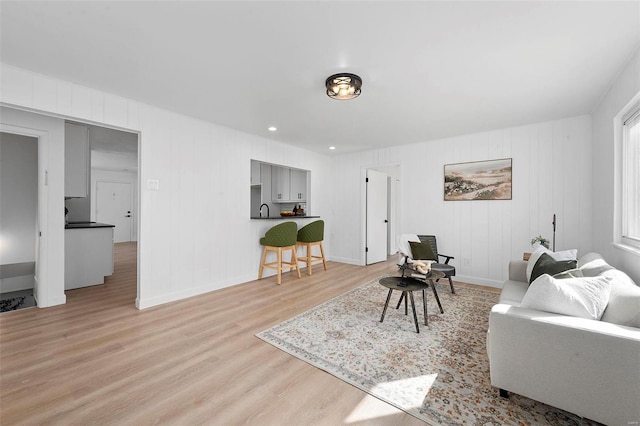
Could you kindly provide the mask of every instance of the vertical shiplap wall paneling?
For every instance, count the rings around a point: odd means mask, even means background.
[[[528,243],[531,237],[531,226],[530,185],[531,164],[529,160],[530,153],[530,149],[524,128],[514,128],[509,130],[508,135],[511,141],[513,163],[512,174],[513,185],[512,192],[512,227],[510,230],[512,238],[512,249],[511,258],[522,258],[522,248],[528,248]]]
[[[36,109],[49,110],[57,109],[58,103],[57,101],[58,97],[56,81],[44,76],[34,75],[33,82],[33,104]]]
[[[91,120],[98,122],[105,122],[104,113],[104,94],[99,92],[95,90],[91,90]]]
[[[2,66],[0,76],[2,84],[0,84],[0,96],[3,101],[17,105],[33,107],[33,79],[34,77],[32,73],[8,66]]]
[[[120,127],[129,127],[128,101],[120,97],[112,95],[104,95],[104,121],[108,122]]]
[[[579,247],[580,253],[584,253],[588,250],[593,250],[593,237],[594,221],[592,215],[584,215],[583,212],[594,212],[593,208],[595,204],[594,198],[597,198],[597,193],[594,193],[592,198],[593,150],[592,127],[592,121],[583,117],[583,125],[579,126],[580,134],[580,139],[575,148],[580,153],[582,157],[579,162],[579,179],[580,185],[578,197],[579,203],[579,212],[578,216],[579,222],[579,227],[577,231],[581,238]]]
[[[579,198],[581,182],[581,178],[579,174],[579,162],[585,160],[583,157],[584,153],[590,149],[587,147],[581,150],[576,149],[581,135],[578,127],[579,123],[575,120],[568,120],[564,123],[562,144],[558,153],[560,157],[558,163],[563,165],[564,179],[566,184],[571,187],[569,191],[566,191],[562,197],[563,201],[563,239],[560,246],[556,241],[557,249],[580,248],[579,224],[581,212],[579,208],[580,202]]]
[[[539,141],[537,132],[538,128],[528,126],[522,130],[524,131],[521,143],[526,144],[528,150],[529,178],[528,191],[527,191],[529,210],[529,235],[532,235],[540,229],[541,215],[541,207],[538,201],[540,197],[539,191],[540,187],[541,163]]]
[[[226,155],[222,155],[225,143],[230,143],[224,140],[232,135],[225,135],[218,128],[212,129],[210,142],[213,147],[213,155],[210,166],[212,173],[212,183],[213,191],[210,195],[210,199],[208,207],[210,214],[209,220],[214,223],[213,233],[207,236],[215,241],[212,258],[209,261],[212,268],[212,282],[224,282],[227,277],[227,267],[229,251],[226,239],[234,238],[235,236],[229,231],[231,218],[229,214],[222,214],[230,203],[226,198],[226,190],[223,186],[227,183],[226,178],[227,170],[226,165],[227,159]]]
[[[80,86],[76,85],[72,85],[71,92],[71,116],[74,117],[85,120],[91,120],[91,93],[90,89]]]
[[[638,254],[622,250],[612,245],[614,234],[614,222],[618,219],[614,204],[615,180],[619,172],[615,166],[615,146],[613,120],[640,90],[640,50],[639,48],[629,60],[609,89],[598,106],[593,113],[593,144],[592,161],[593,169],[592,173],[593,197],[592,204],[594,215],[593,246],[598,248],[610,263],[628,273],[636,283],[640,283],[640,263]]]
[[[464,202],[444,201],[444,165],[457,163],[461,161],[465,154],[462,144],[454,139],[451,143],[443,142],[447,155],[442,163],[433,166],[441,175],[439,183],[439,202],[443,206],[446,213],[445,220],[449,225],[433,231],[436,235],[440,235],[440,245],[439,249],[442,253],[456,257],[451,263],[456,266],[457,274],[471,275],[471,271],[472,265],[467,266],[463,261],[463,259],[471,256],[470,251],[464,252],[463,248],[466,244],[463,230],[457,224],[463,223]]]
[[[471,263],[472,261],[472,276],[490,276],[488,267],[489,263],[489,247],[491,235],[489,232],[490,228],[490,221],[494,220],[489,214],[490,204],[495,202],[499,203],[502,201],[481,201],[477,202],[469,202],[473,208],[472,245],[473,249]],[[473,158],[484,160],[488,160],[493,159],[489,152],[489,133],[482,133],[474,136],[471,140],[472,146],[476,148],[471,150]]]
[[[171,247],[172,229],[177,225],[170,222],[170,218],[172,202],[172,185],[170,171],[173,166],[170,117],[164,111],[150,107],[144,107],[142,114],[142,163],[141,176],[142,182],[141,229],[140,252],[141,258],[140,287],[141,299],[138,304],[143,304],[145,299],[154,297],[159,294],[168,294],[170,290],[171,276]],[[159,180],[159,190],[147,190],[147,180]]]
[[[228,186],[232,192],[228,196],[229,203],[220,203],[221,210],[220,214],[224,218],[225,214],[234,217],[237,224],[234,231],[238,238],[232,238],[229,245],[230,249],[227,255],[227,268],[238,268],[238,254],[245,252],[249,243],[253,248],[253,253],[259,254],[261,247],[257,243],[259,235],[251,230],[249,217],[250,207],[250,161],[251,149],[250,144],[245,141],[237,131],[234,131],[232,151],[230,153],[235,161],[229,162],[228,167],[234,167],[227,172]],[[257,277],[258,263],[256,263],[251,275]],[[300,165],[297,155],[291,162]]]
[[[501,226],[501,240],[496,240],[497,245],[501,243],[502,248],[500,257],[493,260],[495,266],[492,269],[496,274],[497,279],[501,281],[508,277],[508,265],[504,265],[504,259],[513,259],[517,257],[514,254],[512,237],[512,230],[515,222],[513,220],[513,199],[511,202],[501,202],[502,219]],[[501,130],[496,140],[497,143],[501,143],[502,154],[503,158],[512,158],[512,171],[516,161],[513,157],[512,147],[510,135],[509,131]],[[515,190],[516,186],[512,178],[512,197]],[[502,274],[497,274],[498,270]]]
[[[172,240],[177,243],[171,257],[172,261],[172,292],[179,292],[193,284],[194,272],[193,266],[195,247],[194,235],[197,224],[193,219],[195,209],[207,203],[195,203],[194,196],[194,143],[193,122],[187,118],[178,116],[173,119],[171,137],[172,157],[175,163],[171,170],[173,175],[170,182],[172,186],[171,194],[175,195],[171,207],[171,228]]]
[[[213,168],[213,162],[215,158],[215,151],[207,127],[204,123],[196,123],[193,128],[195,149],[194,149],[193,169],[197,171],[194,178],[197,183],[196,196],[202,200],[199,208],[194,209],[193,215],[190,219],[196,226],[194,233],[194,285],[199,288],[205,286],[211,282],[215,282],[211,274],[211,270],[219,260],[213,257],[213,247],[214,239],[210,237],[214,232],[212,217],[215,200],[213,193],[214,188],[212,180]]]
[[[401,199],[399,208],[402,224],[399,233],[432,233],[437,235],[440,251],[454,256],[459,280],[498,287],[506,277],[509,259],[522,259],[523,252],[530,251],[530,239],[539,234],[551,239],[551,219],[554,211],[560,216],[577,214],[565,212],[565,198],[571,198],[576,205],[576,197],[584,197],[589,205],[590,194],[586,191],[574,197],[568,194],[576,192],[579,185],[581,169],[587,176],[590,165],[588,156],[582,155],[573,158],[574,165],[570,168],[563,167],[565,151],[584,149],[590,142],[584,135],[589,133],[590,117],[578,117],[427,142],[399,147],[397,151],[411,154],[401,156]],[[473,201],[443,201],[443,164],[488,160],[498,158],[513,158],[513,200]],[[337,203],[347,202],[348,194],[358,193],[344,182],[357,178],[357,170],[363,163],[370,167],[369,161],[388,161],[382,150],[373,150],[382,155],[372,156],[370,152],[338,157],[334,161],[335,184],[345,188],[343,194],[336,196]],[[357,239],[336,236],[337,245],[334,252],[338,258],[347,258],[353,254]],[[580,227],[571,227],[564,230],[566,240],[583,248],[590,247],[590,237],[582,235]],[[356,225],[353,216],[347,219],[339,218],[340,225],[346,229]],[[591,211],[583,211],[580,221],[591,222]]]
[[[537,201],[539,213],[539,217],[537,229],[533,230],[530,239],[538,235],[542,235],[550,241],[550,248],[552,248],[553,230],[552,221],[554,212],[554,206],[553,199],[547,196],[550,192],[554,185],[553,175],[548,172],[548,164],[553,163],[555,157],[553,139],[553,126],[547,123],[539,127],[538,132],[539,144],[538,151],[539,153],[537,163],[541,165],[537,179],[539,183],[538,186]]]
[[[251,135],[238,136],[236,131],[147,105],[115,95],[1,64],[0,100],[7,105],[30,109],[46,114],[62,115],[66,118],[140,131],[141,137],[139,168],[140,190],[139,286],[138,307],[147,307],[253,279],[257,276],[258,259],[241,268],[237,267],[238,254],[250,250],[259,251],[257,230],[263,231],[264,223],[248,220],[249,164],[253,152],[260,151],[265,158],[258,159],[310,170],[313,175],[322,176],[321,168],[329,168],[329,157]],[[333,188],[323,182],[313,182],[313,197],[326,203]],[[160,189],[156,191],[147,189],[148,179],[160,180]],[[49,212],[53,222],[63,220],[61,208]],[[50,171],[62,170],[63,160],[56,157]],[[321,205],[311,213],[325,215],[329,209]],[[63,180],[63,172],[50,174],[50,178]]]
[[[487,271],[501,271],[503,254],[503,247],[501,243],[503,240],[503,220],[504,206],[511,202],[508,201],[499,201],[495,202],[488,202],[488,235],[485,245],[487,253]],[[489,132],[487,139],[488,147],[488,159],[495,159],[506,158],[503,154],[501,131]]]
[[[565,198],[568,193],[574,190],[574,186],[565,188],[564,175],[568,168],[564,168],[564,160],[562,157],[563,151],[563,147],[566,137],[564,133],[564,122],[553,122],[553,133],[552,170],[552,174],[553,178],[551,190],[554,209],[557,210],[557,220],[559,225],[556,231],[556,250],[560,250],[569,249],[566,245],[566,234],[568,230],[566,225],[568,217],[565,210]]]

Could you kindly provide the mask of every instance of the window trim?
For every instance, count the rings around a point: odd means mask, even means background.
[[[613,245],[621,250],[640,255],[640,241],[630,238],[625,237],[623,232],[625,225],[626,218],[625,203],[623,195],[625,192],[625,181],[623,178],[627,171],[624,159],[625,145],[625,132],[624,123],[640,114],[640,92],[638,92],[614,118],[614,149],[615,161],[614,168],[615,178],[614,176],[615,185]]]

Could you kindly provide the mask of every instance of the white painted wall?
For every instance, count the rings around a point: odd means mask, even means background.
[[[636,254],[626,252],[612,246],[614,239],[614,221],[616,213],[614,207],[614,192],[616,173],[614,151],[615,153],[613,119],[640,90],[640,50],[638,50],[618,76],[598,107],[593,114],[593,142],[594,150],[592,179],[594,198],[597,207],[594,211],[594,223],[598,224],[594,229],[594,243],[609,262],[613,265],[625,271],[633,278],[635,282],[640,283],[640,257]]]
[[[334,230],[342,231],[331,235],[334,258],[350,263],[362,264],[364,257],[364,230],[359,219],[363,216],[363,187],[362,170],[388,164],[400,164],[398,233],[436,234],[440,252],[454,256],[458,279],[468,282],[499,287],[506,277],[509,259],[522,258],[522,253],[530,250],[530,239],[540,234],[552,239],[552,213],[557,215],[556,249],[577,248],[581,254],[592,250],[592,210],[591,176],[592,170],[591,137],[591,121],[589,115],[410,145],[389,149],[382,149],[338,157],[332,164],[333,186],[342,188],[334,195],[333,204],[340,212],[333,214]],[[513,157],[513,199],[509,201],[443,201],[443,169],[445,164],[493,159]]]
[[[610,100],[638,89],[638,62],[637,55],[613,87],[594,117],[596,142],[592,143],[592,117],[584,116],[336,157],[332,158],[191,118],[89,88],[54,79],[2,64],[2,102],[45,112],[141,132],[140,180],[139,281],[138,307],[146,307],[206,292],[256,278],[260,254],[258,239],[273,223],[249,220],[250,159],[310,170],[312,202],[307,203],[307,211],[325,218],[325,247],[331,260],[364,265],[364,169],[400,164],[397,233],[411,232],[437,235],[440,251],[455,256],[459,280],[499,287],[507,274],[508,262],[530,250],[529,239],[540,234],[552,238],[552,214],[557,214],[556,249],[577,248],[581,254],[597,250],[619,265],[635,261],[620,253],[612,256],[609,246],[610,232],[595,230],[594,225],[611,219],[606,192],[612,190],[612,174],[608,150],[606,122],[618,111]],[[443,202],[443,164],[513,157],[513,201]],[[160,191],[146,190],[147,179],[160,180]]]
[[[286,165],[311,171],[311,193],[314,199],[306,205],[310,214],[328,217],[331,198],[329,157],[263,138],[194,119],[121,97],[2,64],[0,100],[5,104],[141,133],[139,167],[140,188],[139,263],[139,292],[136,304],[142,308],[199,294],[257,278],[261,249],[258,240],[274,222],[249,220],[250,159]],[[58,209],[52,208],[48,214],[59,223],[61,235],[63,230],[63,194],[61,186]],[[160,180],[160,189],[156,191],[145,189],[148,178]],[[61,183],[63,156],[54,164],[60,171]],[[328,240],[325,248],[330,258],[331,244]],[[333,224],[327,220],[326,229],[331,233]]]
[[[0,246],[0,259],[2,264],[33,262],[35,258],[35,249],[38,190],[37,186],[38,168],[38,142],[35,138],[7,133],[2,133],[0,141],[0,233],[2,242]]]

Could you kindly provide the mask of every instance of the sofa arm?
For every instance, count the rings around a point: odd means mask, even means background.
[[[493,306],[489,319],[488,347],[492,385],[513,392],[590,419],[607,424],[625,425],[640,421],[640,329],[603,322],[542,312],[503,304]]]
[[[524,282],[528,282],[526,274],[527,262],[522,260],[511,260],[509,264],[509,280],[516,281]]]

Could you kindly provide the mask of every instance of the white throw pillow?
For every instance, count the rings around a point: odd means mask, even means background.
[[[602,316],[608,304],[611,288],[610,277],[588,277],[561,279],[556,279],[547,274],[543,274],[532,282],[522,300],[521,307],[571,316],[599,320]]]
[[[577,249],[573,249],[556,252],[553,252],[543,246],[538,245],[536,249],[532,252],[527,263],[526,271],[527,281],[528,283],[530,281],[532,272],[536,262],[543,253],[547,253],[549,255],[555,260],[561,261],[562,260],[577,260]]]

